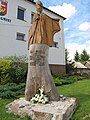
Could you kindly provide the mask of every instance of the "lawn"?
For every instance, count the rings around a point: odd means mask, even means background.
[[[71,120],[90,120],[90,80],[81,80],[83,81],[79,81],[71,84],[58,87],[57,88],[60,94],[63,94],[64,96],[73,97],[77,98],[78,102],[78,106],[76,111]],[[21,118],[18,116],[16,116],[12,114],[7,113],[5,109],[5,105],[9,103],[15,99],[0,99],[0,120],[30,120],[30,118],[26,117],[25,118]]]
[[[90,120],[90,80],[85,80],[77,82],[76,82],[72,84],[68,85],[66,85],[58,87],[57,88],[60,94],[63,94],[64,96],[73,97],[77,98],[78,102],[78,107],[76,111],[71,120]]]
[[[15,115],[10,113],[10,115],[7,111],[6,113],[5,105],[6,105],[14,100],[15,99],[0,99],[0,120],[32,120],[27,116],[23,118],[19,117],[21,116]]]

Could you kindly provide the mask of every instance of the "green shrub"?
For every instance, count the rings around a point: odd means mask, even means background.
[[[84,79],[84,77],[78,76],[71,76],[67,75],[65,76],[53,75],[53,78],[56,86],[58,86],[68,84],[72,84],[73,83]]]
[[[17,55],[9,57],[4,57],[0,59],[0,75],[1,73],[0,80],[0,84],[4,84],[12,82],[14,83],[18,83],[18,84],[22,82],[25,82],[26,81],[27,71],[27,57],[25,56],[15,56]]]
[[[58,78],[60,77],[53,77],[54,79],[55,85],[58,86],[62,85],[62,81]]]
[[[25,90],[25,83],[21,83],[18,85],[15,83],[7,83],[9,84],[1,85],[0,86],[0,98],[6,98],[17,97],[19,95],[23,95]]]
[[[5,84],[3,83],[7,83],[5,82],[10,80],[9,70],[11,69],[11,62],[10,61],[6,62],[8,61],[4,58],[1,58],[0,61],[0,83]]]

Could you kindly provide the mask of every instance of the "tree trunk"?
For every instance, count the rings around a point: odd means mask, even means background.
[[[44,93],[48,96],[50,100],[58,101],[59,100],[59,96],[56,89],[53,79],[51,75],[51,74],[48,63],[48,56],[49,46],[45,44],[32,44],[31,46],[30,44],[29,52],[29,56],[28,71],[26,86],[25,95],[25,99],[29,101],[32,97],[36,94],[37,90],[43,86],[44,90]]]

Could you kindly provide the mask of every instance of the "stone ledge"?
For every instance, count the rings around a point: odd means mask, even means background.
[[[33,104],[28,101],[27,101],[23,98],[19,98],[21,99],[18,99],[7,105],[6,108],[9,111],[7,112],[12,112],[21,116],[23,116],[27,115],[31,117],[32,119],[33,120],[69,120],[72,116],[72,115],[74,112],[77,106],[77,102],[76,98],[68,98],[64,100],[56,101],[51,101],[47,104],[41,105],[43,104]]]

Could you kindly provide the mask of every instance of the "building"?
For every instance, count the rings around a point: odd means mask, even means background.
[[[24,55],[28,53],[28,44],[27,46],[28,31],[31,25],[32,25],[34,13],[36,12],[35,2],[32,1],[34,0],[0,0],[0,57],[6,56],[10,56],[15,54],[18,55]],[[59,15],[44,7],[43,12],[53,18],[58,18],[60,19],[60,23],[61,31],[55,34],[54,39],[55,39],[55,43],[54,47],[51,47],[50,50],[49,57],[49,61],[50,67],[52,72],[56,74],[59,73],[57,74],[65,73],[65,58],[64,33],[64,29],[63,22],[65,19],[65,18]]]
[[[74,61],[74,68],[81,68],[79,69],[85,68],[83,69],[88,68],[86,66],[79,62]]]
[[[89,70],[90,68],[90,61],[86,61],[85,65]]]

